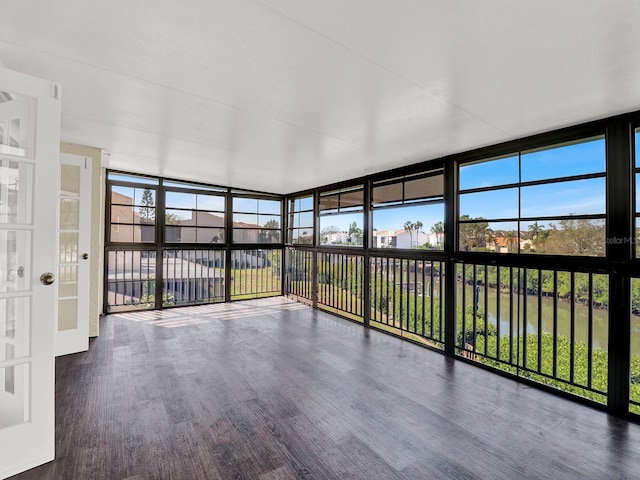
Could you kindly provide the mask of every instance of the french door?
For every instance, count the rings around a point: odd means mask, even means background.
[[[49,82],[5,69],[0,69],[0,478],[4,478],[54,459],[54,327],[56,300],[55,272],[57,249],[56,226],[56,202],[58,191],[60,108],[60,87]]]
[[[58,267],[58,300],[55,342],[55,352],[56,356],[80,352],[88,350],[89,324],[89,260],[91,217],[91,159],[79,155],[61,154],[60,159],[60,179],[58,236],[59,244]]]

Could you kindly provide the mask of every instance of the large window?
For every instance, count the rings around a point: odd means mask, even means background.
[[[535,253],[569,255],[605,256],[605,232],[606,189],[605,142],[602,136],[513,154],[461,165],[459,172],[459,249],[465,251],[492,251],[504,253]]]
[[[209,243],[213,244],[224,243],[225,239],[225,196],[221,195],[198,193],[189,193],[177,191],[165,191],[165,241],[169,243]]]
[[[280,196],[212,186],[109,171],[107,175],[108,204],[107,209],[107,236],[105,248],[106,278],[103,309],[108,312],[159,308],[180,305],[190,305],[261,296],[278,295],[281,291],[281,257],[282,201]],[[63,210],[70,215],[78,214],[73,205]],[[61,227],[71,221],[61,217]]]
[[[363,246],[363,222],[364,200],[364,190],[362,185],[320,193],[319,204],[320,244],[331,246]]]
[[[110,241],[121,243],[140,243],[155,242],[157,182],[146,178],[120,175],[110,175],[109,179],[114,181],[109,185],[110,191]],[[130,182],[145,183],[140,185],[132,186]],[[69,211],[63,207],[62,211]]]
[[[372,189],[373,230],[372,243],[373,248],[388,248],[441,250],[444,246],[444,200],[443,195],[444,189],[442,168],[438,170],[386,180],[374,182]]]
[[[309,245],[313,244],[314,233],[313,208],[313,195],[293,198],[289,200],[289,224],[288,243],[293,244],[304,244]]]
[[[262,244],[275,243],[280,243],[281,239],[282,218],[281,207],[282,202],[278,200],[243,197],[233,197],[233,243],[258,243]]]

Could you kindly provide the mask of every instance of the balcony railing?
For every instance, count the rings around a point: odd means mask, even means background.
[[[636,414],[640,414],[640,278],[631,278],[631,341],[630,374],[630,403],[629,407],[631,412]]]
[[[481,264],[457,263],[456,268],[456,353],[470,360],[602,403],[606,403],[608,384],[608,308],[609,282],[608,275],[570,271],[547,270],[492,266]]]
[[[372,257],[370,261],[371,269],[370,287],[371,305],[371,325],[413,340],[439,348],[444,348],[444,262],[431,260],[388,257]]]
[[[281,276],[282,262],[282,251],[278,249],[243,249],[231,251],[231,278],[230,291],[232,300],[237,300],[280,295],[282,290]]]
[[[318,264],[317,287],[317,301],[318,307],[324,310],[338,314],[360,322],[364,321],[364,292],[363,288],[364,278],[364,255],[345,253],[319,252],[317,260]]]
[[[107,288],[106,292],[108,309],[112,312],[155,307],[155,300],[156,252],[148,250],[113,250],[107,252],[108,258],[106,277]]]
[[[314,252],[307,250],[303,250],[292,248],[288,248],[286,252],[286,279],[285,292],[289,297],[304,303],[313,304],[313,260]]]
[[[163,254],[163,280],[162,287],[163,291],[162,306],[191,305],[224,301],[225,297],[224,272],[224,251],[218,250],[190,249],[164,249]]]

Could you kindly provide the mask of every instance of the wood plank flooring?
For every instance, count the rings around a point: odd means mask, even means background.
[[[599,479],[640,478],[640,425],[613,418],[602,412],[512,381],[401,340],[281,298],[109,316],[102,320],[100,337],[92,340],[89,352],[58,358],[56,365],[57,460],[12,478],[17,479],[129,479],[248,479],[271,480],[306,479]]]

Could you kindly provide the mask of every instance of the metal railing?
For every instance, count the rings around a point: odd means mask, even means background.
[[[285,290],[286,295],[291,298],[307,304],[313,304],[313,262],[314,252],[312,251],[293,248],[287,248],[286,253],[286,263]]]
[[[108,310],[112,312],[135,309],[154,308],[155,302],[156,252],[149,250],[113,250],[107,252],[108,259],[106,277],[107,286],[106,290]]]
[[[608,387],[608,313],[609,275],[571,271],[547,270],[507,266],[499,266],[471,263],[456,263],[456,327],[455,338],[456,354],[470,360],[602,403],[606,403]]]
[[[636,414],[640,414],[640,278],[631,278],[631,329],[630,368],[630,391],[629,408],[632,413]]]
[[[360,322],[364,321],[364,255],[334,252],[319,252],[317,259],[318,264],[317,283],[317,301],[318,307],[324,310],[338,314]]]
[[[231,300],[237,300],[280,295],[282,291],[281,275],[282,265],[282,250],[276,249],[244,249],[231,251],[231,269],[230,296]]]
[[[225,251],[220,250],[188,249],[163,249],[162,306],[191,305],[225,301],[225,288],[224,281],[225,277],[224,262]]]
[[[389,257],[371,257],[370,262],[370,277],[371,325],[414,340],[442,349],[444,348],[444,278],[445,266],[443,261]]]

